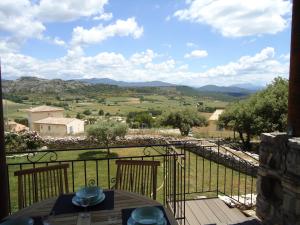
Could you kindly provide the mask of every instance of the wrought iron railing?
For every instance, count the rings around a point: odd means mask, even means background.
[[[68,177],[70,190],[74,192],[81,186],[88,185],[91,180],[97,185],[109,189],[113,188],[115,180],[116,170],[115,161],[119,159],[144,160],[151,160],[160,161],[161,165],[158,172],[157,200],[168,207],[169,207],[180,224],[184,224],[185,184],[185,170],[184,151],[173,148],[173,145],[164,144],[166,145],[121,146],[116,146],[107,148],[103,147],[88,149],[61,149],[53,150],[31,151],[7,154],[8,159],[8,176],[9,178],[8,187],[10,199],[9,204],[11,213],[17,210],[17,180],[14,176],[15,171],[29,168],[33,168],[58,164],[69,164]]]
[[[226,196],[236,202],[244,206],[251,207],[255,205],[256,179],[256,166],[237,155],[231,152],[221,149],[220,145],[208,146],[205,142],[197,141],[189,141],[185,142],[174,142],[165,144],[149,145],[127,146],[120,146],[78,149],[64,149],[18,152],[20,153],[7,153],[9,180],[8,185],[10,200],[10,212],[17,211],[17,181],[14,172],[23,169],[65,163],[69,164],[68,178],[71,191],[75,191],[81,186],[87,185],[90,180],[94,180],[97,185],[109,189],[114,186],[116,171],[115,161],[119,159],[157,160],[161,161],[161,165],[158,171],[157,200],[168,207],[169,207],[180,224],[184,224],[185,212],[185,201],[191,199],[199,197],[207,197]]]

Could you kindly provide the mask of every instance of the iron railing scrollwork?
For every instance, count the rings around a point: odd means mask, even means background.
[[[47,156],[48,156],[48,161],[53,162],[57,161],[58,160],[58,156],[57,152],[53,151],[44,151],[42,152],[28,153],[26,157],[28,161],[28,162],[32,163],[36,163],[39,162]],[[36,157],[37,156],[39,157]]]

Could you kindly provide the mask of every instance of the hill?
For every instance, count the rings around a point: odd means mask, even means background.
[[[203,86],[196,89],[201,92],[212,92],[229,93],[250,93],[253,91],[246,89],[234,86],[223,86],[209,85],[205,85],[207,86]]]
[[[99,84],[116,85],[122,87],[162,87],[177,86],[175,85],[170,83],[159,81],[140,82],[131,82],[119,81],[107,78],[93,78],[89,79],[80,79],[79,81],[92,84]]]
[[[121,81],[116,81],[109,79],[89,79],[77,80],[45,79],[34,77],[22,77],[16,80],[3,80],[3,92],[5,98],[20,103],[28,99],[44,102],[48,99],[55,98],[82,99],[86,98],[89,99],[96,99],[115,96],[115,97],[122,96],[140,97],[146,95],[180,96],[185,96],[207,98],[224,101],[233,101],[237,99],[245,97],[254,92],[249,90],[237,87],[225,87],[213,85],[208,85],[198,88],[186,86],[175,85],[158,81],[148,82],[141,82],[129,83]]]
[[[66,81],[59,79],[53,79],[51,80],[38,78],[36,77],[22,77],[16,80],[3,80],[2,83],[3,93],[56,93],[60,93],[67,90],[78,90],[78,89],[86,87],[91,86],[90,84],[78,81]]]

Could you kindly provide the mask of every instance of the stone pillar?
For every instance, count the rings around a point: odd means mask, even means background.
[[[286,155],[286,159],[284,163],[285,167],[285,171],[282,178],[283,192],[283,219],[285,225],[300,225],[300,138],[291,138],[288,142],[288,151]]]
[[[261,139],[262,141],[260,147],[260,162],[257,180],[257,216],[262,219],[263,224],[270,225],[300,225],[300,138],[288,138],[287,134],[283,133],[272,133],[268,134],[262,134]]]
[[[283,224],[282,212],[283,198],[283,190],[282,183],[281,179],[283,174],[284,169],[282,164],[284,156],[287,150],[287,146],[288,136],[284,133],[272,133],[268,134],[261,134],[261,142],[259,151],[260,157],[259,162],[259,166],[257,180],[257,216],[261,218],[264,222],[264,224],[275,225],[279,225]]]

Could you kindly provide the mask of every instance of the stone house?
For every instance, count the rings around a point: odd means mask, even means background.
[[[51,117],[47,117],[47,118],[35,121],[33,125],[33,130],[37,131],[41,136],[50,136],[63,137],[63,136],[79,134],[84,132],[84,121],[74,118],[67,118],[59,117],[61,118]]]
[[[44,106],[40,106],[28,109],[27,111],[26,109],[28,116],[28,123],[30,130],[34,130],[33,128],[34,122],[39,120],[44,119],[48,117],[56,117],[60,118],[64,117],[64,109],[62,108],[54,107],[43,105]]]
[[[40,106],[33,108],[27,109],[28,117],[28,121],[30,130],[37,131],[40,135],[45,136],[52,136],[61,137],[69,135],[74,135],[79,134],[84,132],[84,121],[74,118],[68,118],[64,117],[64,109],[62,108],[48,106],[44,105],[45,106]]]

